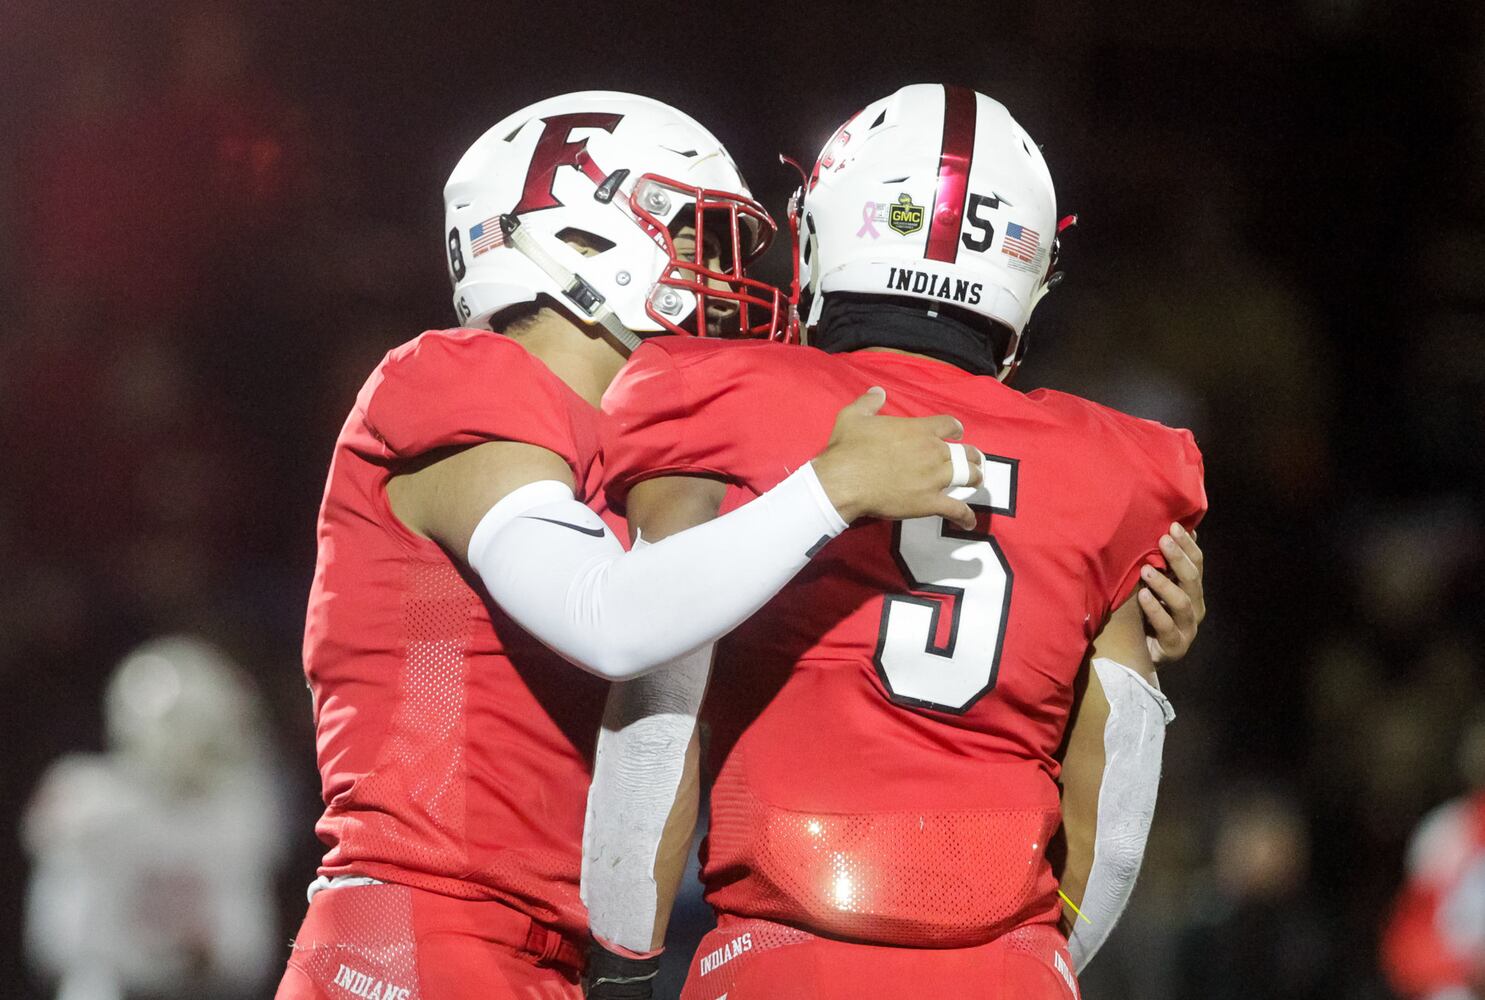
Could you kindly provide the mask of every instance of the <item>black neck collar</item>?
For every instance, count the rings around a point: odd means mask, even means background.
[[[910,297],[860,296],[838,293],[827,296],[819,322],[809,333],[809,343],[829,353],[841,353],[873,347],[885,347],[921,354],[953,365],[976,375],[997,376],[1010,332],[1002,325],[956,308],[941,308],[932,316],[924,302]]]

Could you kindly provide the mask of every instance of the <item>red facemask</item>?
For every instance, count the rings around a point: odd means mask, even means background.
[[[692,186],[649,173],[637,181],[629,198],[629,207],[637,220],[670,257],[670,267],[657,281],[646,302],[646,313],[664,328],[675,334],[707,335],[708,313],[732,305],[736,312],[736,335],[744,337],[778,337],[788,321],[788,302],[783,292],[768,283],[745,276],[746,268],[767,250],[778,228],[761,204],[737,194]],[[668,211],[670,199],[681,198],[694,204],[695,250],[687,256],[678,255],[673,233],[656,215]],[[686,293],[696,296],[695,329],[686,329],[672,318],[683,311]],[[721,245],[721,263],[715,268],[706,260],[706,241],[710,235]]]

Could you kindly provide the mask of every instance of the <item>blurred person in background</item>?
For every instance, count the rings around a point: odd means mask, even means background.
[[[107,752],[94,755],[75,754],[60,759],[46,772],[23,818],[23,838],[34,865],[27,901],[26,944],[32,963],[55,983],[57,1000],[122,1000],[127,996],[248,998],[259,995],[277,942],[273,884],[285,847],[279,775],[272,762],[262,704],[237,667],[221,650],[194,636],[178,635],[151,640],[131,652],[117,668],[106,690]]]
[[[1405,883],[1400,889],[1382,939],[1381,963],[1395,991],[1411,1000],[1480,1000],[1485,997],[1485,713],[1482,709],[1465,732],[1457,754],[1458,771],[1468,787],[1466,793],[1430,811],[1416,828],[1407,851]]]
[[[1176,946],[1174,997],[1214,1000],[1320,1000],[1336,996],[1336,984],[1328,975],[1336,956],[1335,932],[1323,904],[1309,889],[1311,839],[1304,816],[1288,796],[1265,788],[1239,790],[1218,814],[1211,877],[1195,898],[1196,915]]]

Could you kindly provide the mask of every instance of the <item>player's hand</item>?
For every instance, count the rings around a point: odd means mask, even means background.
[[[653,992],[653,982],[659,968],[659,957],[635,958],[617,954],[595,940],[590,942],[587,950],[586,969],[583,978],[583,994],[586,1000],[650,1000]]]
[[[1194,532],[1188,532],[1178,524],[1173,524],[1169,533],[1161,537],[1159,544],[1174,577],[1147,565],[1140,572],[1145,586],[1140,589],[1138,601],[1148,627],[1147,641],[1155,665],[1174,662],[1184,657],[1189,650],[1206,615],[1203,584],[1204,558]]]
[[[944,493],[953,483],[954,463],[948,442],[956,442],[963,436],[963,425],[947,414],[920,418],[878,416],[887,394],[875,386],[839,412],[827,448],[813,460],[814,469],[841,518],[849,524],[861,516],[900,519],[938,515],[967,531],[973,529],[976,515],[967,504]],[[979,486],[983,478],[981,451],[969,445],[958,445],[964,449],[969,471],[964,485]]]

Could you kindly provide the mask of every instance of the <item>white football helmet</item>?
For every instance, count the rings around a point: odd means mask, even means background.
[[[161,777],[187,784],[199,779],[209,782],[212,771],[259,758],[266,748],[261,700],[244,680],[240,669],[218,647],[191,635],[170,635],[148,641],[126,656],[110,679],[105,696],[106,730],[110,752]]]
[[[69,1000],[132,997],[242,997],[263,995],[261,980],[277,956],[274,881],[286,849],[285,784],[273,764],[272,741],[260,698],[239,667],[214,645],[191,635],[173,635],[150,640],[127,654],[108,683],[104,700],[109,753],[65,755],[48,767],[21,821],[22,839],[33,862],[26,902],[25,946],[35,966],[57,980],[55,996]]]
[[[799,280],[811,295],[807,327],[818,322],[826,294],[837,292],[902,296],[950,305],[1004,324],[1012,332],[999,377],[1005,379],[1018,364],[1024,348],[1023,333],[1034,306],[1050,286],[1058,228],[1053,181],[1037,145],[999,102],[961,86],[911,85],[869,105],[841,126],[823,149],[804,190],[799,211]]]
[[[487,328],[494,313],[545,294],[583,323],[602,325],[631,350],[646,333],[705,333],[708,310],[736,308],[741,334],[772,335],[787,315],[781,291],[744,276],[744,268],[766,249],[777,229],[766,211],[752,197],[729,153],[709,131],[685,114],[658,101],[629,94],[597,91],[569,94],[538,102],[498,122],[465,152],[445,187],[447,258],[457,312],[465,325]],[[694,217],[696,252],[678,256],[671,227]],[[721,270],[708,267],[703,246],[707,234],[715,234],[722,249]],[[589,257],[565,242],[573,236],[599,251]]]

